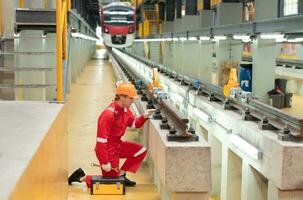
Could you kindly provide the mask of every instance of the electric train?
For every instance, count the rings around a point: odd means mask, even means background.
[[[124,2],[114,2],[104,6],[101,10],[101,19],[102,35],[105,46],[110,47],[115,47],[120,48],[127,47],[132,45],[134,40],[136,27],[135,14],[135,9],[131,6]]]

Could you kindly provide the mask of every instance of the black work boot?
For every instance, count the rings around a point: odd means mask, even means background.
[[[81,182],[80,179],[81,178],[85,176],[85,175],[84,171],[80,168],[78,169],[72,173],[68,179],[68,184],[71,185],[73,181],[74,182]]]
[[[126,176],[126,174],[120,176],[124,177],[125,181],[125,186],[129,187],[133,187],[137,184],[135,183],[137,182],[129,180]]]

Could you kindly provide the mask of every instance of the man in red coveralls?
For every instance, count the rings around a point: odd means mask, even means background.
[[[130,111],[130,107],[137,95],[134,85],[130,83],[122,83],[117,87],[115,100],[103,111],[99,118],[98,123],[97,139],[96,140],[95,152],[100,164],[102,172],[102,176],[107,177],[115,177],[124,176],[126,181],[126,186],[135,186],[136,182],[130,180],[125,177],[125,173],[128,171],[134,173],[137,171],[146,155],[146,149],[142,145],[121,140],[121,138],[125,133],[126,127],[137,128],[141,128],[147,119],[152,115],[155,110],[153,109],[148,110],[142,115],[135,117],[133,113]],[[91,176],[86,176],[81,167],[69,177],[68,183],[70,184],[75,181],[80,182],[85,181],[88,187],[90,187],[91,181]],[[127,158],[120,170],[119,168],[119,158]]]

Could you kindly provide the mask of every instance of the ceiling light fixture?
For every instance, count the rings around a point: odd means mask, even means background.
[[[191,41],[196,41],[197,39],[197,37],[189,37],[188,40]]]
[[[260,35],[261,39],[279,39],[284,38],[284,34],[277,33],[273,33],[269,34],[267,33],[263,33]]]
[[[206,40],[204,41],[210,40],[210,37],[206,36],[201,36],[200,35],[199,40]]]
[[[214,37],[213,41],[226,40],[227,38],[227,36],[221,36],[223,35],[219,36],[214,36]]]

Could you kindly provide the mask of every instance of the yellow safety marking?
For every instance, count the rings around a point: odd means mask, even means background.
[[[297,60],[297,56],[293,55],[281,55],[277,58],[288,60]]]
[[[19,8],[24,8],[24,0],[19,0]]]
[[[93,186],[93,194],[96,195],[123,195],[123,184],[120,184],[119,186],[116,184],[100,184],[94,183]]]
[[[144,42],[145,55],[146,59],[149,59],[149,46],[147,41]]]

